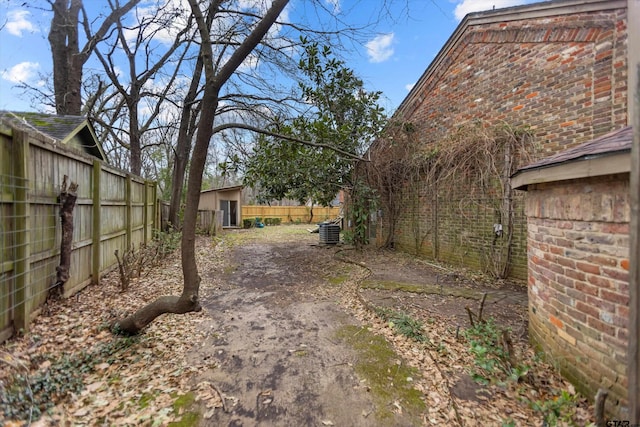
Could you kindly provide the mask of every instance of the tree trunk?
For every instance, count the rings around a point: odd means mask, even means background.
[[[70,270],[71,250],[73,238],[73,212],[77,198],[77,191],[78,185],[72,182],[67,191],[67,176],[65,175],[63,181],[61,192],[59,197],[61,225],[62,230],[61,245],[60,264],[56,269],[57,273],[55,286],[52,290],[62,294],[64,291],[64,285],[68,280],[70,276]]]
[[[138,105],[138,101],[140,98],[138,87],[134,87],[130,97],[128,97],[129,121],[129,135],[130,157],[130,171],[132,174],[140,176],[142,167],[142,159],[140,135],[139,128]]]
[[[105,36],[114,22],[133,8],[141,0],[131,0],[124,5],[107,16],[95,35],[86,34],[87,42],[81,51],[79,47],[78,27],[79,23],[79,14],[83,7],[82,0],[56,0],[51,3],[53,16],[48,37],[51,49],[53,66],[54,96],[57,115],[81,115],[82,105],[82,97],[81,88],[83,72],[83,66],[91,54],[97,42]],[[90,25],[85,22],[85,29],[87,33]]]
[[[169,226],[175,229],[180,229],[179,218],[179,214],[183,191],[186,169],[189,158],[191,148],[191,144],[199,111],[193,108],[196,98],[203,69],[202,55],[197,61],[188,93],[185,97],[176,146],[172,177],[172,186],[168,218]]]
[[[187,185],[187,195],[181,245],[182,264],[184,283],[182,296],[164,296],[143,307],[129,317],[115,322],[113,329],[117,332],[128,334],[137,334],[157,317],[165,313],[183,314],[188,312],[201,310],[199,299],[200,277],[198,273],[195,255],[195,240],[197,216],[203,173],[206,162],[209,144],[213,133],[213,125],[218,104],[219,91],[251,52],[255,49],[277,18],[289,0],[275,0],[269,10],[216,75],[214,73],[212,47],[209,35],[209,28],[199,8],[197,0],[188,0],[197,23],[201,38],[201,54],[204,66],[206,83],[202,103],[203,107],[198,127],[196,140],[191,160]]]
[[[78,68],[79,57],[78,32],[79,13],[82,6],[82,0],[55,0],[52,7],[54,13],[48,38],[51,48],[53,64],[54,93],[56,112],[61,115],[80,115],[81,109],[81,102],[80,91],[82,76],[82,62]]]

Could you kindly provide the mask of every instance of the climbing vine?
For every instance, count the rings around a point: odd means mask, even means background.
[[[346,240],[351,241],[357,248],[369,243],[369,227],[371,227],[370,218],[371,213],[376,211],[378,204],[377,192],[368,185],[362,179],[356,179],[350,191],[349,215],[348,216],[352,224],[346,235]]]
[[[509,270],[513,236],[514,198],[509,178],[518,167],[530,161],[535,150],[529,129],[522,127],[513,127],[506,123],[491,124],[481,121],[473,121],[450,131],[444,137],[434,142],[426,142],[424,132],[418,132],[412,123],[393,123],[388,126],[384,138],[377,141],[370,150],[370,162],[364,166],[367,183],[378,192],[384,218],[384,227],[386,232],[383,247],[394,247],[399,220],[410,221],[403,229],[412,231],[415,252],[419,253],[426,240],[433,236],[433,254],[438,257],[438,229],[439,199],[454,207],[454,214],[471,223],[470,211],[493,212],[494,229],[492,238],[482,237],[490,242],[482,252],[482,263],[486,271],[496,277],[507,277]],[[466,235],[460,231],[461,240]]]

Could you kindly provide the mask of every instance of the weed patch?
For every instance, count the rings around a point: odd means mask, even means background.
[[[375,313],[386,322],[388,322],[390,327],[400,334],[419,342],[428,342],[428,338],[425,336],[423,323],[418,320],[413,318],[406,313],[394,311],[389,309],[378,308]]]
[[[89,373],[93,372],[95,366],[101,363],[111,363],[117,358],[119,353],[125,350],[138,339],[130,337],[126,338],[117,338],[107,343],[102,344],[92,351],[65,355],[51,362],[49,355],[40,356],[31,360],[32,367],[22,366],[22,369],[16,369],[4,380],[4,384],[0,385],[0,408],[8,419],[27,420],[35,420],[48,410],[66,399],[72,394],[79,394],[84,388],[83,377]],[[32,375],[31,370],[37,370]]]

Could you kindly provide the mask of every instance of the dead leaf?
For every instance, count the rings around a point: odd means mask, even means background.
[[[78,417],[83,417],[90,413],[90,409],[87,407],[83,408],[82,408],[73,413],[73,416]]]
[[[98,390],[106,384],[102,381],[98,381],[98,382],[93,383],[86,386],[86,390],[91,393],[92,393]]]

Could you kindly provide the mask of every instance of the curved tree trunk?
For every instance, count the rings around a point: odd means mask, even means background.
[[[134,314],[116,323],[113,328],[115,332],[127,335],[135,335],[159,316],[166,313],[184,314],[189,312],[200,311],[201,308],[197,301],[197,294],[194,301],[183,296],[164,296],[160,297],[151,303],[141,308]]]
[[[181,245],[182,264],[184,283],[182,296],[163,296],[143,307],[127,318],[115,322],[113,328],[116,332],[128,334],[137,334],[157,317],[166,313],[184,314],[188,312],[201,310],[199,299],[200,277],[198,273],[195,255],[195,241],[197,214],[203,173],[206,161],[209,144],[213,133],[213,127],[220,89],[264,37],[288,2],[288,0],[275,0],[271,7],[249,35],[231,56],[218,73],[214,74],[212,49],[209,28],[199,8],[197,0],[189,0],[202,39],[201,54],[204,65],[206,82],[202,103],[203,107],[200,120],[198,124],[197,135],[188,176],[187,195]],[[214,13],[210,8],[209,13]]]

